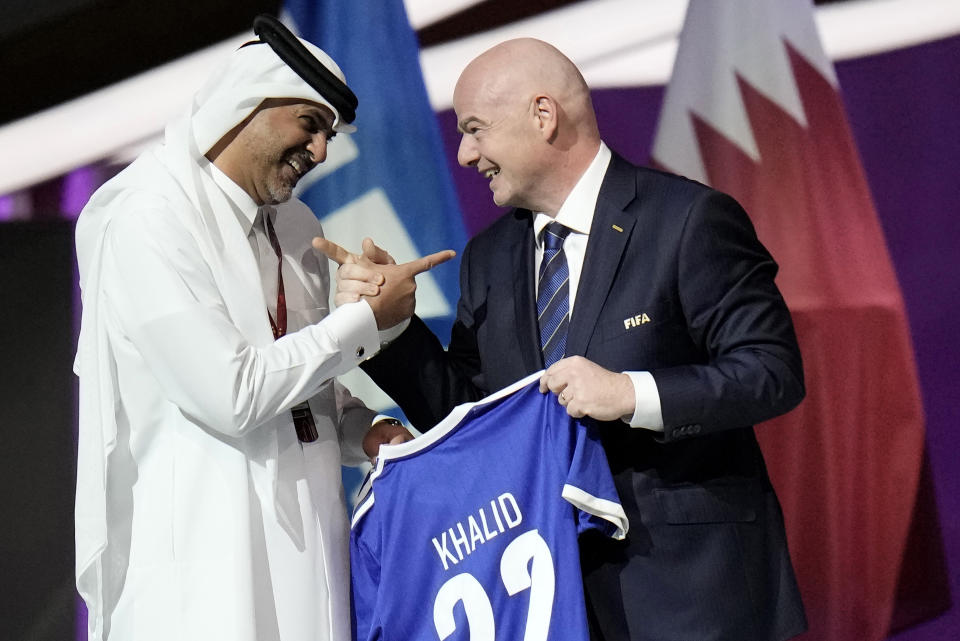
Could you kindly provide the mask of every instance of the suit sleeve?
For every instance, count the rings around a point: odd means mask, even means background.
[[[393,342],[374,357],[361,364],[361,368],[397,403],[411,423],[420,431],[426,431],[442,420],[457,404],[478,401],[486,395],[475,329],[476,320],[470,310],[476,307],[470,303],[472,294],[468,278],[472,243],[468,243],[462,256],[460,279],[461,298],[458,304],[457,317],[453,325],[449,347],[445,350],[439,340],[419,317],[414,315],[408,328]]]
[[[706,356],[706,362],[652,370],[660,396],[665,428],[664,437],[668,441],[681,436],[752,425],[789,411],[805,396],[801,359],[790,314],[774,281],[777,265],[758,239],[746,212],[730,197],[710,189],[699,194],[690,205],[677,256],[679,293],[689,336]]]

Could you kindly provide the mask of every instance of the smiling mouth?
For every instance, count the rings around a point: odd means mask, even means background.
[[[287,162],[293,169],[296,174],[298,178],[304,175],[308,169],[301,161],[295,158],[290,158]]]
[[[491,168],[482,173],[486,179],[491,179],[496,176],[500,173],[500,168]]]
[[[312,169],[315,164],[301,154],[295,153],[289,156],[286,160],[286,164],[293,170],[296,178],[298,180]]]

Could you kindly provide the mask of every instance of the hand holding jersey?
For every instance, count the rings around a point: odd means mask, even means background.
[[[633,390],[633,384],[628,375],[608,370],[581,356],[571,356],[558,361],[546,370],[540,380],[540,391],[557,394],[560,404],[566,408],[568,415],[577,418],[587,416],[600,420],[610,421],[632,416],[635,409],[635,396]]]
[[[395,445],[412,440],[414,437],[405,426],[396,419],[385,418],[375,422],[365,434],[363,438],[362,446],[365,453],[373,463],[378,456],[381,445]]]

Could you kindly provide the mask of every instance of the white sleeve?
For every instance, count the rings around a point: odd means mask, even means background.
[[[241,435],[315,394],[326,380],[344,373],[380,349],[376,324],[368,304],[344,305],[322,320],[264,346],[251,345],[233,323],[210,272],[190,234],[177,225],[160,222],[171,213],[162,211],[129,212],[110,223],[105,243],[102,296],[129,344],[137,351],[169,400],[188,416],[208,428],[230,435]]]
[[[406,329],[410,323],[410,319],[408,318],[388,329],[379,331],[379,337],[381,345],[384,346],[397,339]]]
[[[364,437],[374,422],[380,418],[375,411],[366,407],[362,400],[353,396],[349,390],[336,380],[334,386],[338,411],[340,419],[339,428],[342,461],[344,465],[356,466],[369,460],[363,450],[362,443]]]
[[[637,372],[629,371],[623,373],[629,376],[633,383],[635,398],[635,410],[632,416],[622,418],[632,427],[645,429],[660,432],[664,430],[660,399],[655,380],[650,372],[642,371]]]

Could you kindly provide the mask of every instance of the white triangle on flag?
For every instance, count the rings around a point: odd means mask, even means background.
[[[694,114],[709,124],[756,161],[760,161],[757,144],[743,104],[737,76],[741,77],[759,92],[778,105],[803,126],[807,121],[784,44],[789,43],[833,85],[837,84],[831,61],[823,52],[809,2],[771,2],[767,0],[739,0],[734,4],[693,0],[689,6],[671,81],[665,99],[652,156],[670,170],[702,182],[708,182],[690,114]]]

